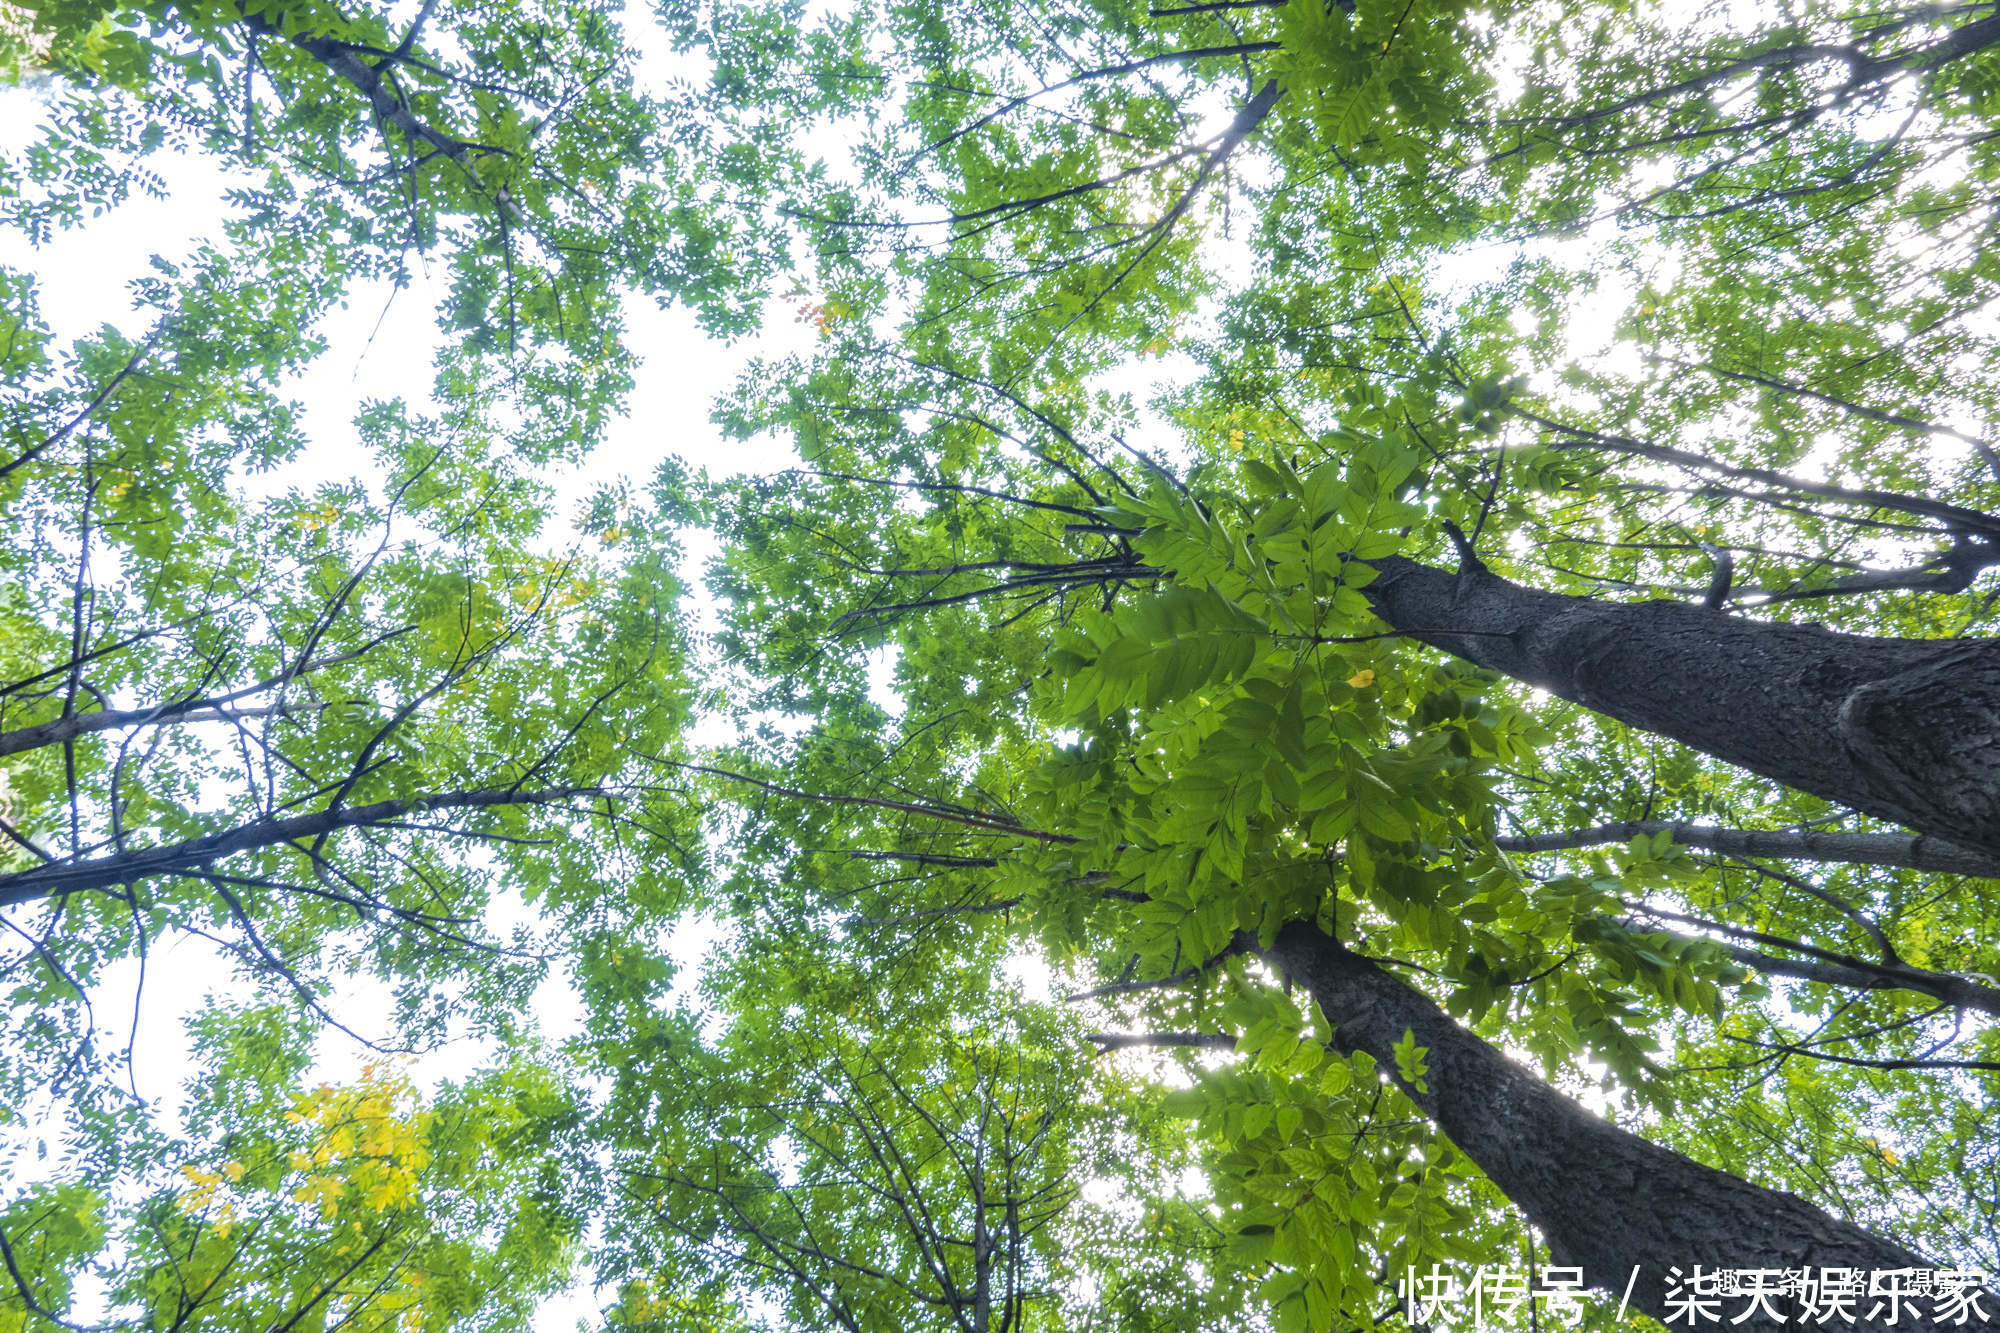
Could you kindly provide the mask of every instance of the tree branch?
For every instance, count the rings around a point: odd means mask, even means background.
[[[409,141],[430,143],[440,153],[462,166],[473,151],[496,154],[505,151],[445,135],[414,115],[403,98],[389,87],[378,66],[370,66],[343,43],[331,38],[287,34],[258,14],[245,14],[244,23],[252,32],[287,42],[301,50],[360,92],[380,119],[400,130]]]
[[[901,925],[955,915],[976,915],[1003,912],[1021,904],[1026,899],[1017,897],[980,904],[963,904],[923,910],[894,917],[876,918],[857,917],[849,918],[845,924],[851,927],[872,927]]]
[[[1764,1043],[1724,1032],[1726,1039],[1763,1050],[1795,1055],[1852,1066],[1888,1070],[1921,1069],[1961,1069],[1995,1071],[2000,1069],[2000,1062],[1923,1059],[1876,1059],[1842,1056],[1813,1047],[1790,1043]]]
[[[82,1326],[64,1319],[50,1311],[37,1300],[19,1267],[13,1250],[3,1230],[0,1230],[0,1256],[23,1302],[30,1311],[53,1324],[72,1333],[104,1333],[108,1330],[124,1328],[131,1325],[110,1323],[91,1326]]]
[[[1937,520],[1955,529],[1972,530],[2000,539],[2000,517],[1922,497],[1871,489],[1857,490],[1784,474],[1768,469],[1735,465],[1684,450],[1567,425],[1514,406],[1513,411],[1523,419],[1570,442],[1553,444],[1558,449],[1590,448],[1649,459],[1694,472],[1708,472],[1735,479],[1754,481],[1788,492]]]
[[[1098,1045],[1100,1055],[1115,1050],[1143,1047],[1158,1048],[1190,1048],[1234,1051],[1238,1037],[1224,1033],[1188,1032],[1155,1032],[1120,1034],[1093,1032],[1086,1034],[1086,1039]]]
[[[1688,925],[1760,944],[1801,953],[1842,970],[1800,978],[1862,989],[1908,989],[1956,1007],[1969,1008],[2000,1018],[2000,989],[1960,974],[1930,971],[1905,965],[1893,966],[1878,964],[1775,935],[1679,913],[1646,904],[1622,902],[1629,912]],[[1763,966],[1752,959],[1763,956],[1738,950],[1726,941],[1717,941],[1735,957],[1752,966]],[[1650,933],[1633,916],[1620,920],[1605,918],[1631,933]],[[1784,975],[1800,976],[1796,965],[1770,968]],[[1866,985],[1857,980],[1863,976],[1874,980]]]
[[[534,792],[496,791],[458,791],[343,808],[240,826],[223,832],[91,859],[48,864],[0,876],[0,908],[62,894],[105,889],[149,877],[202,871],[215,862],[238,853],[323,837],[344,829],[378,825],[430,810],[540,806],[583,797],[603,797],[606,793],[602,787],[573,787]]]
[[[156,329],[117,373],[93,396],[89,403],[66,423],[43,440],[0,468],[0,480],[71,435],[101,407],[124,381],[133,374],[151,353],[164,330]]]
[[[1732,856],[1886,866],[2000,879],[2000,861],[1988,854],[1924,835],[1742,830],[1664,821],[1624,821],[1567,832],[1493,839],[1496,847],[1508,853],[1532,854],[1628,842],[1634,837],[1671,832],[1675,844]]]
[[[1232,957],[1254,951],[1258,945],[1256,931],[1238,930],[1231,943],[1213,957],[1198,965],[1156,980],[1119,982],[1066,996],[1065,1002],[1072,1003],[1147,990],[1177,986],[1206,972]]]

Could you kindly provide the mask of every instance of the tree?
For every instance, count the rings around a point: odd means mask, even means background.
[[[122,1312],[102,1328],[136,1329],[252,1327],[418,1329],[523,1326],[535,1297],[567,1279],[575,1243],[579,1109],[555,1068],[519,1051],[508,1064],[427,1101],[389,1063],[371,1065],[354,1086],[299,1086],[314,1026],[274,1008],[234,1012],[211,1009],[198,1019],[207,1066],[189,1088],[191,1141],[173,1144],[129,1174],[117,1194],[74,1181],[31,1189],[0,1212],[0,1317],[9,1328],[76,1327],[62,1316],[78,1275],[92,1269]]]
[[[1159,528],[1135,540],[1148,568],[1194,567],[1186,581],[1110,616],[1083,607],[1046,661],[1068,679],[1046,706],[1088,732],[1090,742],[1035,763],[1033,747],[987,749],[964,713],[962,683],[874,749],[855,733],[823,741],[820,790],[842,806],[887,811],[886,820],[803,830],[799,845],[850,848],[864,876],[882,859],[913,861],[915,872],[876,882],[901,922],[1032,905],[1050,945],[1087,950],[1102,929],[1120,980],[1093,997],[1190,982],[1232,955],[1259,952],[1307,987],[1318,1009],[1282,1005],[1256,977],[1237,973],[1205,997],[1171,1002],[1183,1021],[1238,1031],[1270,1081],[1216,1084],[1198,1109],[1230,1142],[1244,1190],[1238,1235],[1273,1237],[1245,1257],[1284,1260],[1312,1291],[1292,1290],[1315,1327],[1333,1310],[1370,1310],[1383,1278],[1434,1256],[1487,1259],[1519,1243],[1480,1229],[1463,1181],[1463,1151],[1546,1238],[1553,1263],[1580,1266],[1591,1283],[1619,1291],[1635,1263],[1660,1276],[1695,1252],[1760,1256],[1747,1264],[1796,1267],[1805,1238],[1865,1269],[1918,1265],[1912,1253],[1784,1195],[1736,1182],[1597,1120],[1533,1080],[1366,956],[1430,970],[1452,984],[1451,1006],[1555,1059],[1584,1046],[1663,1108],[1678,1098],[1646,1053],[1661,1006],[1712,1019],[1743,975],[1716,944],[1658,935],[1616,916],[1692,875],[1665,837],[1640,840],[1616,868],[1534,884],[1481,835],[1497,762],[1530,756],[1534,730],[1516,706],[1481,704],[1493,678],[1390,674],[1378,639],[1343,651],[1335,599],[1302,598],[1250,550],[1221,517],[1160,489],[1145,502]],[[1267,541],[1302,532],[1306,569],[1355,539],[1341,529],[1351,503],[1373,512],[1389,503],[1357,461],[1343,478],[1322,468],[1283,524],[1266,510]],[[957,669],[983,650],[1012,655],[1001,681],[1032,679],[1037,645],[964,619],[943,635],[905,633],[904,647]],[[976,509],[915,515],[887,541],[963,540]],[[913,797],[908,784],[964,772],[971,796]],[[1335,1172],[1381,1197],[1366,1207],[1319,1188]],[[1463,1103],[1429,1093],[1420,1067],[1434,1057]],[[807,892],[847,894],[867,886],[806,870]],[[769,500],[753,511],[760,535],[794,526]],[[792,502],[824,532],[828,498],[809,493]],[[1636,1292],[1635,1306],[1666,1315],[1667,1282]],[[1321,1048],[1364,1054],[1320,1080]],[[938,753],[958,743],[987,751],[977,770]],[[869,568],[859,532],[842,542],[850,567]],[[1382,1107],[1382,1070],[1411,1101]],[[840,769],[872,775],[868,787],[832,785]],[[759,800],[813,793],[758,783]],[[1427,1140],[1424,1112],[1449,1136],[1450,1149]]]
[[[133,1237],[174,1210],[149,1172],[170,1153],[157,1112],[128,1083],[131,1036],[97,991],[120,963],[139,968],[163,943],[189,935],[323,1024],[349,1025],[339,994],[372,980],[396,997],[390,1025],[352,1034],[385,1051],[421,1049],[453,1030],[522,1048],[535,980],[560,967],[593,994],[618,996],[633,970],[664,969],[664,934],[701,862],[697,818],[648,760],[675,753],[690,700],[669,533],[645,529],[614,493],[595,498],[579,542],[554,536],[540,464],[583,457],[618,407],[634,360],[620,342],[619,302],[633,292],[690,302],[714,330],[748,328],[783,245],[765,230],[754,172],[716,198],[727,174],[691,168],[732,136],[639,89],[624,29],[602,8],[365,10],[81,4],[11,9],[0,33],[6,77],[35,85],[47,113],[39,142],[0,169],[6,219],[36,242],[156,184],[146,158],[161,149],[204,152],[245,173],[196,259],[138,283],[134,325],[61,346],[38,319],[31,276],[0,274],[6,395],[0,452],[0,834],[0,970],[8,984],[0,1121],[58,1144],[62,1188],[100,1201],[154,1191]],[[310,490],[244,480],[297,459],[312,425],[282,383],[323,351],[319,316],[373,278],[399,289],[424,262],[450,270],[436,415],[399,403],[359,405],[364,452],[351,483]],[[225,1319],[273,1313],[280,1328],[327,1313],[286,1284],[326,1278],[336,1246],[257,1252],[176,1222],[222,1272],[244,1280]],[[2,1196],[19,1252],[87,1258],[93,1233],[23,1183]],[[493,1268],[494,1313],[519,1310],[569,1253],[560,1246],[527,1264]],[[29,1274],[20,1318],[34,1326],[68,1317],[66,1278]],[[181,1309],[137,1277],[115,1297],[166,1322],[216,1317],[213,1301]],[[525,1185],[473,1174],[447,1183],[458,1192]],[[368,1280],[401,1281],[373,1238]],[[510,896],[533,905],[528,927],[506,924]],[[567,1196],[565,1225],[580,1230],[583,1201]]]
[[[622,344],[621,293],[688,302],[711,329],[735,334],[752,326],[763,284],[784,254],[764,233],[756,174],[710,169],[736,136],[696,113],[688,98],[648,93],[613,6],[422,6],[401,26],[385,6],[83,3],[22,5],[0,40],[0,58],[17,76],[42,77],[49,113],[38,144],[0,178],[10,222],[38,240],[152,185],[144,160],[161,149],[199,152],[246,174],[212,243],[277,291],[302,331],[364,279],[384,279],[400,290],[432,256],[450,275],[442,392],[460,401],[497,392],[515,411],[500,419],[530,456],[577,455],[594,443],[629,385],[635,358]],[[221,291],[250,279],[239,271],[214,283]]]
[[[1461,1017],[1558,1071],[1587,1049],[1675,1136],[1675,1110],[1807,1059],[1847,1061],[1888,1090],[1921,1069],[1981,1080],[1995,1061],[1950,1013],[1991,1005],[1979,883],[1912,876],[1913,842],[1864,822],[1894,820],[1975,875],[1992,855],[1984,643],[1932,645],[1984,615],[1991,503],[1981,444],[1923,452],[1992,404],[1988,333],[1967,323],[1992,283],[1976,198],[1939,161],[1983,179],[1992,27],[1985,8],[1858,18],[1813,11],[1769,28],[1678,40],[1664,19],[1622,13],[1570,46],[1555,8],[1505,14],[1487,31],[1453,8],[1252,8],[1173,46],[1112,6],[1032,11],[1046,42],[1022,49],[1025,14],[908,17],[913,69],[852,85],[879,130],[863,187],[802,206],[845,310],[823,357],[751,379],[729,411],[739,429],[792,429],[810,471],[717,491],[716,512],[737,545],[720,573],[757,709],[811,713],[821,729],[791,751],[767,737],[733,762],[748,795],[829,803],[794,846],[862,858],[819,893],[854,893],[877,857],[920,868],[871,883],[896,917],[1024,909],[1056,956],[1094,955],[1118,995],[1209,983],[1239,1008],[1154,997],[1164,1028],[1234,1028],[1268,1075],[1310,1044],[1369,1055],[1332,1090],[1235,1084],[1214,1099],[1215,1124],[1284,1206],[1238,1218],[1303,1285],[1301,1319],[1372,1319],[1373,1278],[1430,1254],[1498,1252],[1464,1209],[1494,1203],[1397,1128],[1352,1180],[1378,1202],[1324,1205],[1310,1182],[1340,1162],[1280,1156],[1377,1114],[1337,1100],[1381,1068],[1596,1286],[1707,1246],[1790,1267],[1836,1231],[1864,1268],[1913,1264],[1910,1251],[1611,1131],[1578,1136],[1576,1111],[1502,1119],[1481,1107],[1511,1067],[1376,964],[1413,969]],[[1196,197],[1256,142],[1271,183],[1244,193],[1261,272],[1227,300],[1199,384],[1167,400],[1189,462],[1118,458],[1135,413],[1086,378],[1116,360],[1167,347],[1205,286]],[[1585,824],[1725,821],[1745,838],[1834,826],[1884,857],[1865,871],[1797,867],[1677,854],[1669,827],[1568,874],[1526,875],[1497,842],[1504,811],[1515,839],[1553,852]],[[1605,197],[1648,232],[1572,264],[1524,253],[1496,280],[1442,300],[1431,262],[1484,233],[1558,234]],[[1632,292],[1625,364],[1583,359],[1550,325],[1623,278]],[[1954,1200],[1914,1214],[1886,1188],[1812,1190],[1844,1213],[1958,1236],[1983,1206],[1931,1175]],[[1693,755],[1393,644],[1429,643],[1705,753]],[[1207,141],[1170,140],[1223,60],[1245,67],[1234,120]],[[1275,1009],[1258,980],[1204,982],[1228,956],[1258,952],[1308,986],[1321,1012]],[[900,720],[872,713],[841,635],[895,648]],[[1811,1135],[1778,1134],[1804,1170],[1865,1151],[1863,1126],[1818,1113]],[[1474,1105],[1449,1111],[1413,1074],[1431,1049],[1461,1051]],[[1492,94],[1486,55],[1509,42],[1536,53],[1511,107]],[[1793,1104],[1819,1112],[1860,1089],[1802,1079]],[[1849,994],[1747,986],[1740,963]],[[1230,1108],[1274,1097],[1299,1119],[1228,1122]],[[1618,605],[1609,596],[1659,587],[1707,606]],[[876,236],[898,251],[905,284],[864,262]],[[1909,118],[1885,139],[1856,114],[1868,101]],[[1591,600],[1526,589],[1495,571],[1593,591]],[[1669,188],[1637,185],[1643,152],[1662,155]],[[1710,1190],[1755,1202],[1654,1208]],[[1831,429],[1817,460],[1837,481],[1791,469]],[[1854,74],[1830,86],[1805,73],[1829,60]],[[1747,85],[1740,105],[1708,97],[1721,79]],[[1868,638],[1793,623],[1808,612]],[[1633,1303],[1666,1314],[1664,1283]],[[1215,6],[1171,15],[1212,26]]]
[[[681,874],[698,854],[693,815],[631,750],[673,751],[687,696],[667,544],[625,529],[607,502],[589,551],[552,549],[541,533],[547,494],[521,461],[482,429],[480,398],[440,421],[377,403],[360,418],[375,469],[344,484],[246,498],[238,469],[282,462],[302,444],[294,415],[270,381],[313,351],[309,337],[222,262],[176,292],[158,333],[138,345],[112,332],[60,349],[37,318],[27,282],[8,286],[5,508],[8,535],[0,559],[0,741],[6,798],[0,812],[0,972],[8,983],[0,1120],[57,1144],[64,1186],[118,1198],[165,1148],[160,1124],[129,1078],[136,1018],[104,1012],[98,987],[119,964],[136,965],[143,1007],[148,956],[186,939],[323,1022],[350,1024],[336,997],[371,980],[395,998],[390,1024],[354,1034],[384,1052],[423,1049],[454,1030],[521,1044],[527,998],[556,955],[639,934],[657,954],[659,924],[680,909]],[[32,1228],[70,1225],[23,1183],[0,1200],[28,1230],[10,1239],[25,1254],[53,1241]],[[498,916],[510,894],[537,905],[541,919],[522,929]]]
[[[732,1014],[727,1032],[705,1041],[690,1022],[656,1044],[652,1058],[621,1065],[614,1099],[622,1205],[615,1210],[610,1252],[626,1279],[614,1324],[672,1329],[721,1302],[754,1326],[779,1312],[787,1327],[848,1330],[938,1328],[984,1333],[1047,1327],[1160,1329],[1219,1326],[1190,1270],[1219,1242],[1199,1211],[1170,1193],[1172,1172],[1186,1161],[1178,1128],[1092,1070],[1075,1021],[961,972],[897,990],[898,1010],[882,1011],[871,975],[894,959],[778,945],[732,980],[762,985],[714,995]]]

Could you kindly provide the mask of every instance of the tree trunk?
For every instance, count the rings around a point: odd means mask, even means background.
[[[1393,556],[1371,562],[1381,573],[1366,591],[1380,618],[1419,641],[1800,790],[1950,842],[2000,855],[2000,642],[1874,638],[1834,633],[1813,626],[1765,623],[1678,602],[1615,603],[1533,590],[1497,577],[1473,559],[1457,574]]]
[[[1319,1002],[1341,1051],[1366,1050],[1391,1077],[1397,1077],[1393,1047],[1408,1031],[1427,1052],[1429,1094],[1397,1083],[1458,1147],[1480,1167],[1545,1237],[1555,1265],[1582,1267],[1587,1285],[1621,1296],[1638,1265],[1631,1306],[1665,1321],[1671,1270],[1815,1268],[1899,1269],[1936,1267],[1898,1244],[1834,1217],[1787,1192],[1759,1187],[1644,1140],[1583,1108],[1450,1019],[1434,1002],[1307,923],[1285,925],[1266,956]],[[1865,1296],[1854,1304],[1855,1327],[1891,1327],[1889,1318],[1868,1319],[1876,1300]],[[1773,1299],[1791,1323],[1800,1322],[1795,1299]],[[1724,1328],[1747,1301],[1737,1297],[1724,1300]],[[1990,1296],[1983,1304],[1989,1318],[2000,1314]],[[1761,1308],[1754,1323],[1772,1323]]]

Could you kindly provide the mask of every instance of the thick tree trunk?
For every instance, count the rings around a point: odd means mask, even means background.
[[[1284,926],[1267,956],[1312,995],[1335,1028],[1334,1041],[1342,1051],[1366,1050],[1394,1078],[1394,1046],[1408,1031],[1426,1052],[1428,1094],[1398,1084],[1459,1148],[1486,1173],[1546,1239],[1555,1265],[1582,1267],[1587,1285],[1622,1296],[1636,1264],[1640,1271],[1630,1290],[1632,1306],[1665,1321],[1671,1270],[1822,1268],[1892,1269],[1936,1267],[1901,1246],[1824,1212],[1795,1195],[1750,1184],[1638,1137],[1583,1108],[1453,1021],[1431,1000],[1305,922]],[[1888,1317],[1867,1318],[1876,1301],[1865,1297],[1855,1303],[1855,1327],[1891,1327]],[[1747,1301],[1724,1300],[1724,1321],[1733,1319]],[[2000,1318],[1990,1297],[1982,1308]],[[1753,1323],[1771,1323],[1761,1309]]]
[[[1801,790],[1968,848],[2000,855],[2000,640],[1949,641],[1859,637],[1801,625],[1764,623],[1677,602],[1614,603],[1538,591],[1500,579],[1475,562],[1456,574],[1393,556],[1371,562],[1381,573],[1366,591],[1380,617],[1397,630],[1475,663]]]

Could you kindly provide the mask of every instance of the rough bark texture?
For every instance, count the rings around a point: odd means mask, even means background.
[[[1665,1320],[1669,1269],[1848,1267],[1866,1270],[1937,1267],[1898,1244],[1830,1215],[1791,1193],[1759,1187],[1655,1145],[1592,1114],[1453,1021],[1431,1000],[1305,922],[1284,926],[1267,957],[1310,992],[1335,1028],[1335,1044],[1344,1051],[1366,1050],[1394,1077],[1393,1047],[1407,1031],[1427,1050],[1429,1094],[1402,1088],[1546,1237],[1555,1265],[1582,1266],[1588,1285],[1622,1295],[1635,1265],[1641,1268],[1630,1299],[1635,1308]],[[1855,1328],[1891,1327],[1887,1318],[1867,1319],[1874,1300],[1857,1302]],[[1745,1301],[1727,1300],[1725,1318],[1733,1317]]]
[[[1612,823],[1561,833],[1495,838],[1496,847],[1511,853],[1532,854],[1630,841],[1635,836],[1671,832],[1674,842],[1688,847],[1741,857],[1889,866],[2000,879],[2000,858],[1927,836],[1729,829],[1695,824],[1648,820]]]
[[[1475,562],[1457,574],[1394,556],[1373,562],[1381,574],[1366,590],[1378,614],[1394,628],[1457,656],[1795,788],[1969,848],[2000,855],[2000,640],[1942,641],[1852,636],[1810,626],[1763,623],[1679,602],[1612,603],[1533,590],[1495,576]]]

